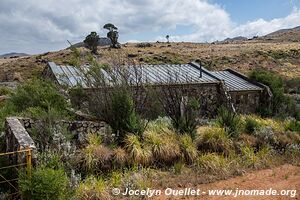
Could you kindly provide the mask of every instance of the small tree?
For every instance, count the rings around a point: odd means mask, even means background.
[[[118,31],[117,32],[118,28],[114,25],[110,23],[108,23],[104,25],[103,28],[108,30],[109,32],[107,33],[107,37],[111,40],[112,44],[112,47],[115,48],[119,48],[120,46],[118,44],[118,36],[119,38]]]
[[[167,43],[169,43],[169,37],[171,36],[167,35],[166,34]]]
[[[99,39],[99,35],[95,32],[91,32],[85,39],[84,42],[89,49],[90,49],[93,54],[96,54],[97,52],[97,48]]]

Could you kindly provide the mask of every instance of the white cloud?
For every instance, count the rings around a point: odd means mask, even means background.
[[[148,39],[154,41],[158,39],[165,40],[163,33],[169,33],[172,41],[209,41],[242,35],[248,36],[265,34],[281,28],[287,28],[299,25],[300,17],[300,9],[295,9],[288,17],[267,21],[260,19],[255,21],[240,25],[235,24],[228,13],[224,9],[208,0],[111,0],[67,0],[63,1],[47,0],[40,1],[38,0],[1,0],[0,3],[0,52],[15,51],[36,52],[59,49],[67,45],[66,39],[76,42],[80,40],[91,31],[98,31],[102,37],[107,33],[100,27],[107,22],[111,22],[119,27],[121,38],[127,36],[134,40],[139,39],[132,36],[149,32]],[[171,35],[178,26],[190,27],[193,31],[188,34],[178,35]],[[154,34],[163,36],[155,38]]]

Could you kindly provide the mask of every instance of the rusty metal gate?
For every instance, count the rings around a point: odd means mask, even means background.
[[[32,159],[32,149],[28,148],[25,149],[12,152],[0,153],[1,164],[0,165],[0,188],[2,188],[6,190],[9,194],[9,199],[17,199],[19,196],[19,191],[17,183],[18,181],[18,170],[21,168],[26,168],[26,171],[29,178],[31,177]],[[25,159],[11,159],[16,157],[21,157]],[[15,162],[11,162],[11,160],[15,160]]]

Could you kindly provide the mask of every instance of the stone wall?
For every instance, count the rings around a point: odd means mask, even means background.
[[[167,89],[171,93],[177,93],[176,99],[180,102],[182,98],[186,97],[191,98],[193,97],[199,101],[200,108],[198,112],[199,112],[199,117],[203,118],[212,117],[216,115],[218,107],[223,104],[226,100],[225,94],[221,91],[220,87],[220,83],[202,83],[200,84],[192,84],[170,85],[161,85],[149,86],[145,89],[139,88],[139,91],[133,87],[131,87],[134,99],[137,103],[137,109],[140,113],[148,115],[149,111],[153,105],[153,101],[159,101],[158,103],[161,104],[159,100],[158,95],[162,96],[164,98],[159,98],[165,100],[163,104],[166,104],[169,102],[167,98],[173,98],[169,95]],[[98,102],[102,100],[105,101],[105,96],[109,96],[111,89],[105,88],[100,89],[84,89],[85,93],[89,96],[89,108],[91,112],[97,113],[101,107]],[[159,106],[164,106],[162,105],[156,105]],[[71,101],[72,103],[72,96]]]
[[[257,112],[257,109],[260,107],[261,103],[261,99],[262,93],[259,91],[247,91],[241,92],[243,91],[239,91],[237,92],[230,92],[234,106],[237,112],[240,113],[246,114],[253,113]]]
[[[21,150],[26,150],[24,149],[29,148],[34,151],[36,148],[34,142],[19,119],[14,117],[8,117],[10,118],[6,118],[5,125],[5,132],[6,148],[6,152],[11,152]],[[15,154],[10,156],[10,161],[14,164],[20,163],[24,163],[25,155],[24,153],[17,153]]]
[[[84,143],[85,138],[88,133],[96,133],[102,136],[103,141],[107,141],[111,140],[111,134],[110,127],[104,122],[83,121],[68,121],[62,120],[60,121],[55,122],[57,126],[65,127],[67,131],[68,131],[73,135],[73,139],[75,139],[79,144]],[[27,118],[19,118],[20,121],[26,130],[29,130],[34,127],[35,124],[39,123],[39,121],[35,121],[31,119]]]

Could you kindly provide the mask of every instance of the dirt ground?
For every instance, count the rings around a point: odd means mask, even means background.
[[[232,190],[236,190],[236,188],[247,190],[267,190],[271,188],[278,191],[285,190],[297,190],[296,197],[291,197],[290,195],[284,196],[279,195],[275,196],[239,196],[235,197],[231,196],[210,196],[207,194],[202,194],[199,196],[193,196],[179,197],[162,195],[155,198],[155,200],[188,199],[221,200],[236,199],[240,200],[256,199],[267,200],[272,199],[276,200],[291,199],[300,199],[300,194],[299,196],[300,188],[300,167],[295,166],[286,164],[272,169],[267,169],[249,173],[242,176],[207,184],[200,184],[192,189],[200,189],[201,191],[216,190],[228,189]],[[181,187],[176,189],[182,189]]]

